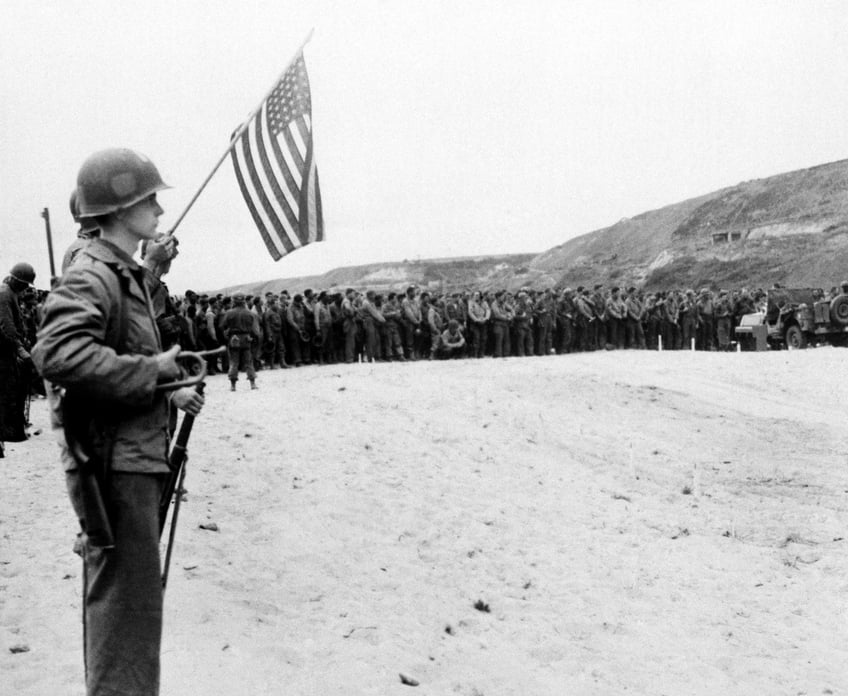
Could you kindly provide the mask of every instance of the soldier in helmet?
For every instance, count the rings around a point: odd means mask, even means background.
[[[226,340],[229,357],[229,370],[228,374],[231,385],[231,391],[235,391],[239,372],[245,370],[252,389],[256,389],[256,374],[253,355],[253,348],[260,340],[259,326],[258,319],[246,306],[245,294],[237,293],[232,296],[233,307],[224,314],[221,324],[221,328]]]
[[[381,359],[382,356],[378,330],[381,325],[385,324],[386,320],[381,311],[376,305],[376,295],[375,290],[366,290],[365,297],[362,304],[361,311],[365,336],[364,346],[365,348],[366,362],[373,362]]]
[[[579,285],[576,290],[575,307],[575,335],[574,342],[578,351],[590,351],[594,350],[594,330],[593,325],[596,320],[596,314],[594,305],[590,296],[588,288]]]
[[[488,326],[491,316],[491,308],[489,304],[479,291],[473,291],[467,307],[468,317],[468,323],[470,342],[470,355],[476,358],[482,358],[485,352],[488,335]]]
[[[625,344],[625,338],[624,331],[625,327],[626,311],[627,313],[625,302],[621,296],[619,287],[613,287],[606,301],[605,310],[607,329],[607,347],[611,346],[618,349],[623,349]]]
[[[716,327],[716,334],[718,350],[723,351],[729,351],[731,347],[732,329],[732,316],[733,310],[730,298],[726,290],[720,290],[717,301],[715,303],[714,308]]]
[[[417,296],[417,286],[410,285],[401,301],[402,323],[404,330],[403,337],[406,360],[415,360],[421,358],[424,353],[424,344],[422,340],[424,318],[422,313],[420,300]]]
[[[625,344],[627,348],[637,348],[644,349],[646,345],[643,323],[646,315],[645,305],[636,288],[630,287],[624,300],[625,308],[624,326],[625,334]]]
[[[276,296],[270,295],[267,300],[266,308],[262,316],[262,321],[264,340],[264,356],[266,368],[274,370],[277,366],[286,368],[285,355],[285,348],[283,340],[283,324]]]
[[[490,307],[492,324],[493,346],[493,357],[497,358],[502,357],[508,357],[510,353],[509,326],[514,317],[512,310],[506,303],[505,293],[502,289],[494,293],[493,300]]]
[[[0,456],[3,456],[3,442],[19,442],[27,440],[25,410],[29,389],[32,363],[20,303],[20,296],[31,286],[35,279],[34,267],[27,263],[16,263],[0,285]]]
[[[387,360],[393,358],[399,361],[405,360],[401,335],[402,315],[402,311],[400,302],[395,292],[388,293],[386,302],[381,306],[381,312],[386,321],[385,326],[385,342],[383,354]]]
[[[345,295],[340,305],[340,309],[343,325],[343,335],[344,357],[345,363],[351,363],[355,362],[356,356],[356,337],[357,331],[356,316],[357,310],[355,304],[357,292],[352,288],[346,288]]]
[[[61,273],[64,273],[67,268],[74,260],[81,250],[86,247],[91,239],[99,236],[99,230],[92,218],[81,219],[79,216],[79,208],[76,188],[71,194],[69,206],[71,214],[74,220],[79,226],[77,233],[77,238],[68,248],[63,256],[61,264]]]
[[[577,311],[574,290],[570,287],[566,287],[561,292],[556,301],[555,307],[556,325],[556,337],[555,344],[556,352],[560,354],[565,353],[570,353],[574,349],[575,327],[575,319]]]
[[[698,328],[700,325],[699,309],[696,296],[693,289],[687,289],[684,300],[680,303],[680,321],[682,337],[682,345],[685,350],[688,350],[694,346]]]
[[[83,615],[87,694],[156,694],[158,690],[163,601],[159,552],[159,501],[170,473],[167,460],[169,403],[195,416],[203,406],[203,396],[188,386],[169,393],[156,388],[160,382],[173,380],[181,374],[176,361],[179,344],[163,352],[144,273],[133,256],[142,240],[156,240],[158,219],[162,212],[156,194],[167,187],[152,161],[128,149],[108,149],[93,154],[83,164],[76,179],[79,218],[91,220],[100,230],[100,238],[91,240],[69,267],[46,300],[33,360],[57,396],[55,425],[62,430],[60,444],[70,498],[82,528],[79,546],[84,563]],[[103,504],[111,534],[91,535],[92,498]],[[91,477],[82,473],[96,471],[98,484],[88,487]]]
[[[305,363],[309,363],[310,340],[306,330],[306,318],[303,295],[297,292],[293,297],[293,301],[288,307],[286,313],[286,326],[292,348],[292,359],[295,367],[299,367]]]

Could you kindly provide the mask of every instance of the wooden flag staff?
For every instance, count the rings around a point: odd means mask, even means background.
[[[258,107],[251,112],[249,116],[233,134],[227,148],[177,219],[167,235],[173,236],[178,226],[191,208],[229,154],[233,147],[259,111],[265,102],[271,95],[294,61],[302,52],[306,44],[311,40],[314,30],[312,29],[301,44],[271,87],[259,103]]]

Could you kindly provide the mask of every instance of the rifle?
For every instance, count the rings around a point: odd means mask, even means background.
[[[172,498],[174,499],[171,522],[162,575],[162,583],[163,591],[166,586],[181,500],[183,487],[186,471],[185,465],[188,459],[187,446],[195,418],[190,414],[186,414],[183,419],[175,442],[170,453],[168,465],[171,470],[160,500],[159,511],[159,528],[160,540],[164,531]],[[206,386],[202,381],[195,388],[198,393],[202,394]]]
[[[159,534],[161,539],[166,523],[172,499],[174,500],[173,509],[165,558],[163,566],[162,581],[163,592],[166,587],[181,501],[186,469],[185,465],[188,459],[187,446],[195,418],[192,414],[186,414],[183,418],[177,437],[169,455],[168,465],[171,470],[160,500],[159,511]],[[202,395],[206,384],[202,381],[206,374],[206,364],[204,358],[224,352],[227,348],[223,346],[218,349],[192,354],[200,359],[197,370],[199,374],[187,381],[194,384],[196,392]],[[182,387],[185,382],[178,382]]]
[[[25,381],[27,389],[24,412],[24,425],[25,429],[31,426],[30,418],[31,412],[31,406],[33,383],[33,369],[27,364],[25,368],[26,372],[26,377]]]

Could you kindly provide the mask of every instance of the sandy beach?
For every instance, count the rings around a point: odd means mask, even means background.
[[[733,354],[629,351],[519,359],[338,365],[260,372],[257,392],[243,379],[234,395],[225,376],[208,378],[207,402],[191,437],[186,485],[167,593],[162,668],[162,696],[459,694],[465,696],[541,696],[569,694],[848,694],[848,473],[844,413],[847,351],[828,347],[804,351]],[[43,400],[32,402],[33,438],[7,446],[0,523],[0,694],[27,696],[83,695],[80,615],[81,562],[71,549],[76,530]]]

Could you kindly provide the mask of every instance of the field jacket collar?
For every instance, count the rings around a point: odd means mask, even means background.
[[[123,277],[134,282],[128,282],[126,285],[131,295],[146,303],[148,299],[143,287],[144,270],[139,266],[135,260],[113,244],[100,238],[94,238],[83,252],[99,261],[111,266]]]

